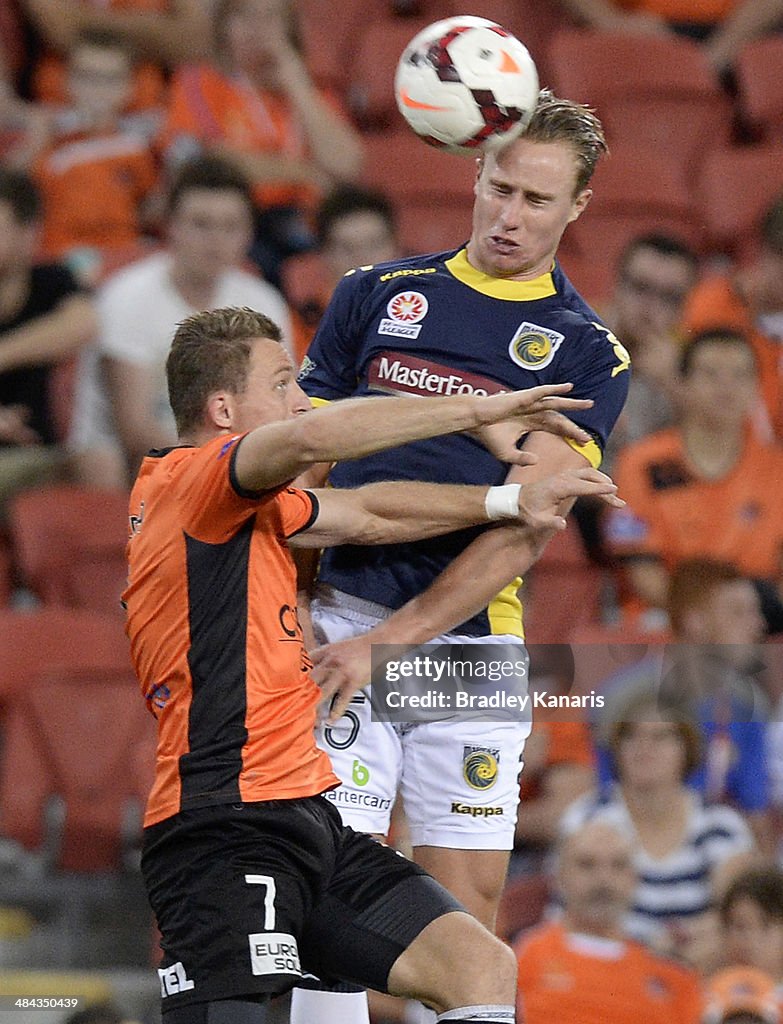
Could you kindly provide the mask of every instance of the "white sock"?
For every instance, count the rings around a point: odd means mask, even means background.
[[[473,1005],[453,1009],[445,1012],[437,1017],[437,1022],[449,1022],[469,1024],[473,1022],[477,1024],[514,1024],[516,1017],[515,1007],[511,1005]]]
[[[291,1003],[290,1024],[369,1024],[369,1014],[366,992],[338,992],[300,988],[293,989]]]

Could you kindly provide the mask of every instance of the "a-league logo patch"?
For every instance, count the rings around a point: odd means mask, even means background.
[[[387,305],[387,317],[381,320],[378,329],[379,334],[413,339],[417,338],[421,330],[421,322],[428,312],[428,301],[422,293],[415,291],[403,291],[392,297]]]
[[[463,778],[471,788],[478,790],[485,790],[491,788],[496,782],[499,768],[500,752],[499,748],[489,748],[481,746],[463,746]]]
[[[539,370],[550,364],[564,339],[564,335],[550,329],[528,322],[523,322],[518,327],[509,345],[509,355],[516,364],[526,369]]]
[[[396,294],[387,305],[387,315],[396,322],[415,324],[422,320],[428,311],[428,301],[422,293],[415,291],[406,291]]]

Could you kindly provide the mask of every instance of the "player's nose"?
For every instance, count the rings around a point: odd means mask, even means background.
[[[289,388],[290,410],[293,415],[298,415],[310,411],[312,407],[309,398],[296,381],[293,381]]]

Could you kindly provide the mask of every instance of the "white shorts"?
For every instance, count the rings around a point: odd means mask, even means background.
[[[371,706],[367,692],[357,692],[345,714],[335,726],[318,726],[315,740],[330,756],[335,771],[344,784],[325,795],[335,803],[345,823],[360,831],[387,835],[391,812],[398,790],[402,797],[413,845],[474,850],[510,850],[513,846],[524,744],[530,732],[531,722],[443,721],[397,724],[371,720]],[[319,643],[335,642],[366,632],[389,614],[387,610],[322,586],[311,604],[313,627]],[[431,641],[438,644],[521,643],[517,636],[470,637],[447,633]],[[478,762],[484,770],[478,773],[469,770]]]

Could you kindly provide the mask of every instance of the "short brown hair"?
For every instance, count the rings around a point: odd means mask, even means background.
[[[719,911],[724,924],[728,922],[728,917],[736,903],[744,899],[750,900],[757,905],[765,919],[783,923],[783,870],[775,865],[766,865],[747,869],[737,876],[726,889],[720,902]]]
[[[600,156],[608,150],[601,122],[591,108],[573,101],[559,98],[547,89],[542,89],[531,120],[522,137],[537,142],[563,142],[571,145],[575,152],[578,162],[576,193],[581,192],[589,183]]]
[[[667,611],[674,634],[682,633],[686,614],[690,609],[703,607],[708,603],[717,588],[745,579],[736,566],[730,563],[708,558],[696,558],[683,561],[673,570],[668,586]]]
[[[618,719],[610,725],[609,744],[615,766],[618,762],[619,746],[634,724],[645,720],[644,709],[650,709],[650,713],[664,721],[672,722],[677,728],[683,747],[685,756],[684,760],[683,779],[700,765],[702,758],[702,742],[699,727],[690,715],[679,705],[663,700],[653,694],[648,692],[636,694],[626,702]]]
[[[217,156],[207,155],[193,158],[180,165],[177,169],[170,184],[167,195],[167,211],[170,216],[175,212],[184,195],[195,190],[204,190],[212,192],[235,192],[244,202],[250,212],[254,210],[251,188],[245,176],[231,163]]]
[[[280,328],[268,317],[247,307],[229,307],[193,314],[178,325],[166,363],[169,398],[180,436],[201,425],[209,395],[223,389],[240,395],[246,388],[252,340],[266,338],[280,343],[282,336]]]

